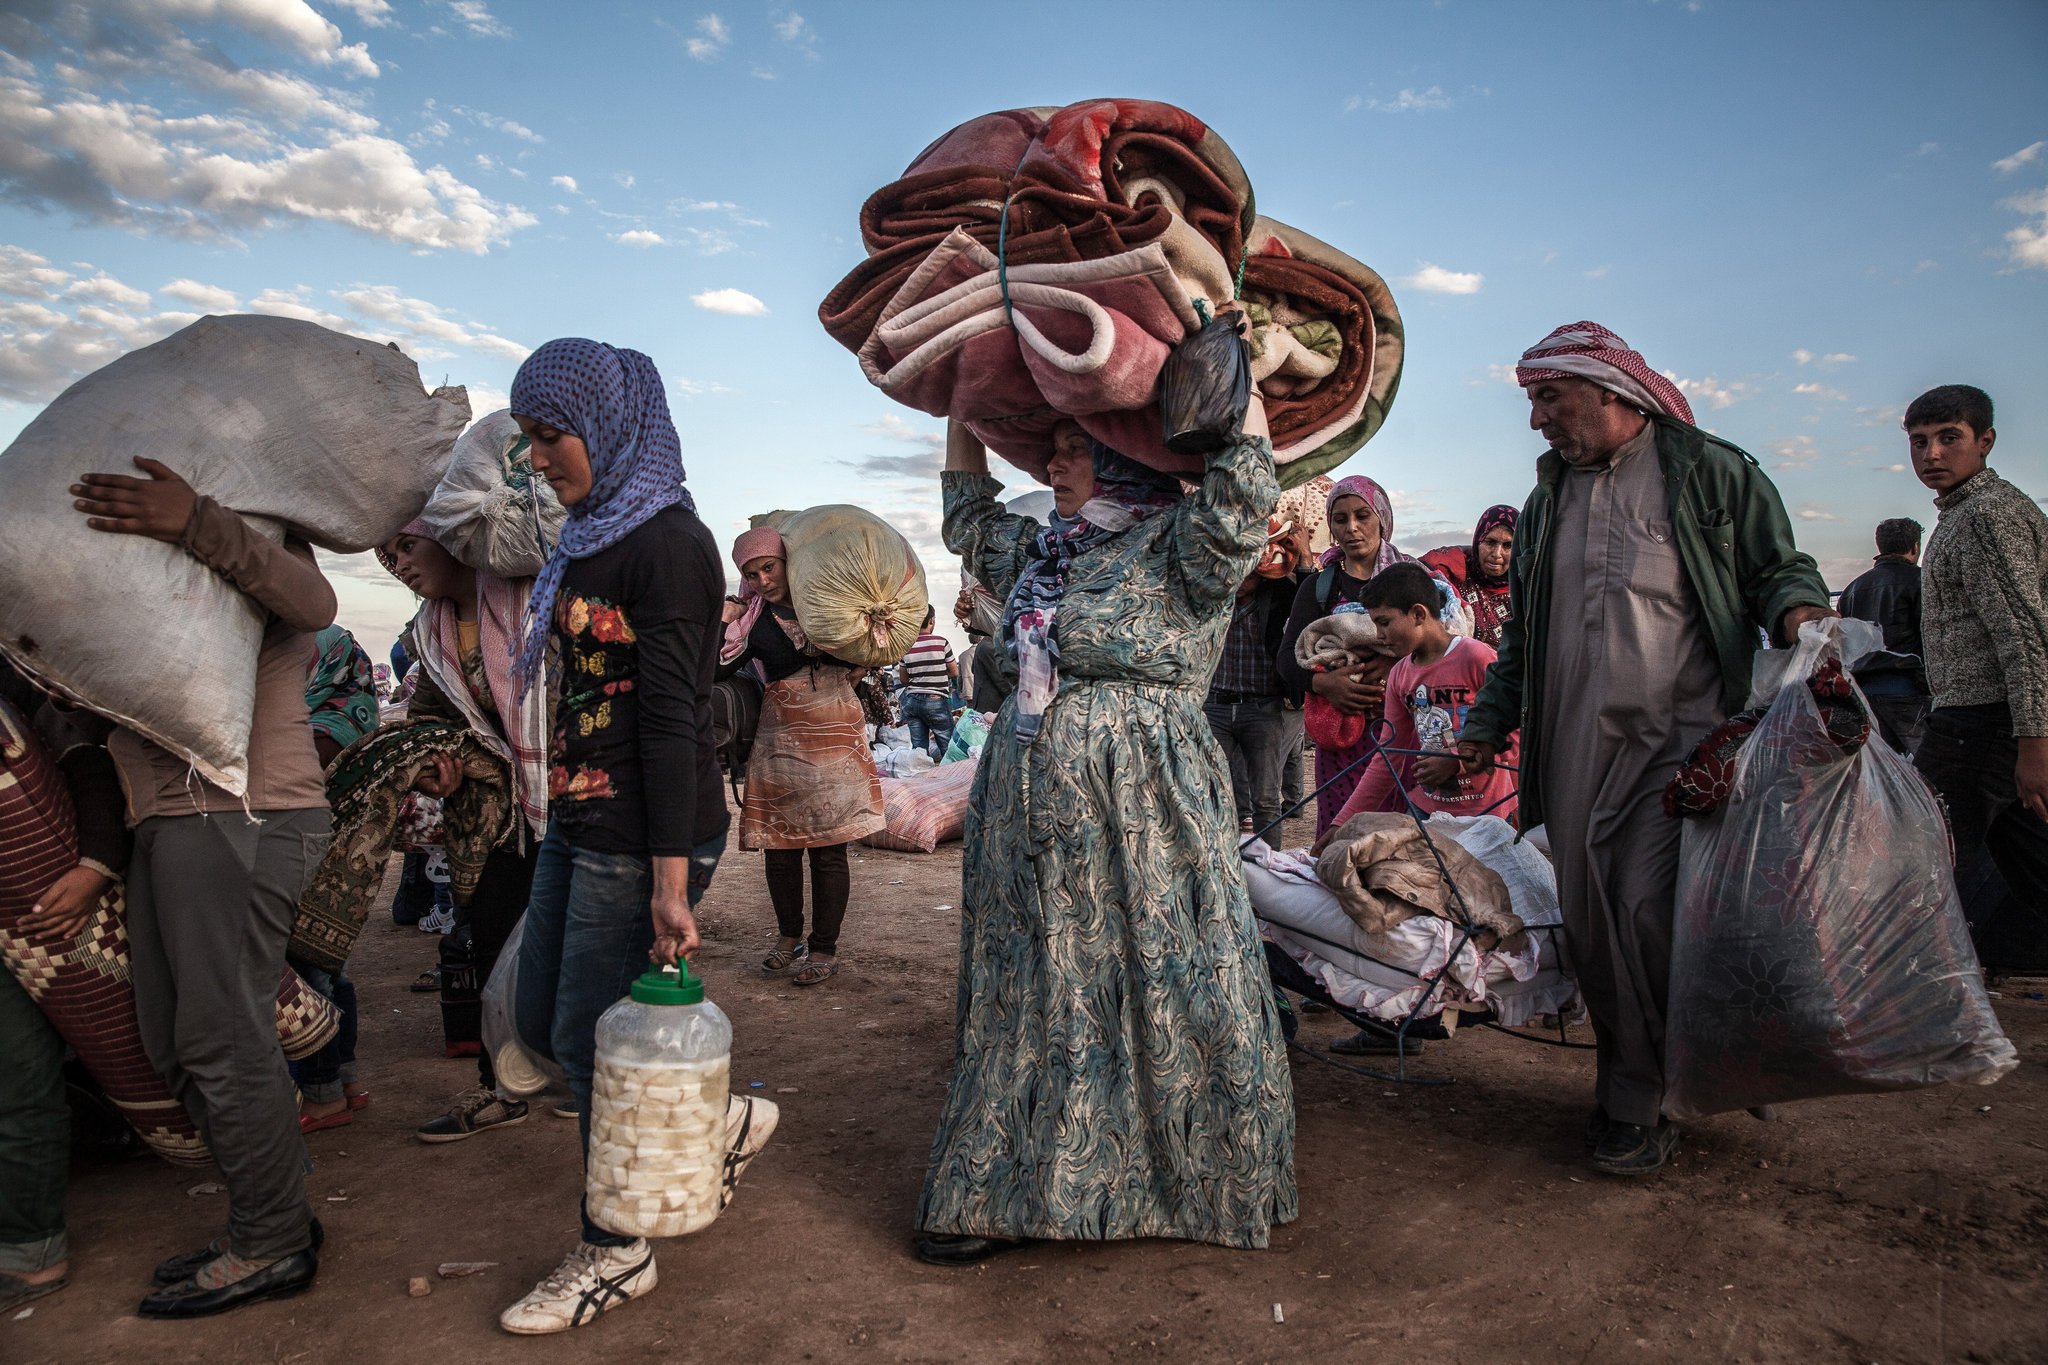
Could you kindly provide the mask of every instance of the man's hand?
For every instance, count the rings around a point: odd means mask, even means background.
[[[462,784],[465,778],[462,765],[455,755],[446,752],[433,755],[430,766],[422,769],[413,784],[413,790],[428,797],[443,798],[452,795]]]
[[[1840,613],[1832,608],[1809,605],[1803,605],[1788,609],[1781,619],[1778,638],[1781,644],[1788,646],[1797,643],[1799,628],[1808,621],[1840,617]]]
[[[17,921],[17,932],[44,946],[66,942],[77,935],[90,917],[99,898],[111,880],[103,871],[81,864],[69,870],[48,887],[28,914]]]
[[[1493,767],[1498,751],[1496,746],[1478,740],[1462,740],[1459,745],[1459,755],[1467,773],[1476,776],[1489,772]]]
[[[1332,671],[1313,675],[1311,682],[1312,690],[1323,697],[1344,714],[1379,714],[1384,702],[1384,681],[1365,681],[1363,668]]]
[[[1455,788],[1462,772],[1463,763],[1460,755],[1447,753],[1419,758],[1416,767],[1417,777],[1425,788],[1439,793],[1451,791]]]
[[[2020,801],[2039,818],[2048,821],[2048,738],[2020,736],[2017,740],[2018,754],[2015,772],[2016,787]]]
[[[649,960],[664,967],[691,958],[700,946],[700,935],[688,898],[688,876],[690,861],[687,857],[658,856],[651,859],[654,884],[650,909],[655,937]]]
[[[86,514],[88,526],[96,530],[143,535],[173,544],[180,543],[190,521],[197,498],[189,483],[161,462],[137,455],[133,463],[149,476],[146,480],[118,474],[86,473],[71,488],[77,510]]]

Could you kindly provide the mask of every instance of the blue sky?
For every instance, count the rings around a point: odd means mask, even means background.
[[[524,4],[498,0],[16,0],[0,30],[0,441],[75,377],[208,311],[284,311],[403,344],[431,382],[467,383],[483,409],[499,404],[524,351],[557,334],[583,334],[648,351],[666,374],[697,500],[723,542],[759,510],[829,501],[862,502],[891,517],[925,550],[937,597],[950,596],[958,568],[936,544],[936,421],[883,400],[815,321],[816,301],[858,260],[858,204],[944,129],[987,110],[1123,94],[1181,103],[1221,132],[1247,167],[1261,209],[1344,248],[1392,281],[1408,327],[1408,365],[1386,429],[1350,463],[1394,489],[1400,542],[1414,552],[1461,538],[1484,505],[1522,500],[1540,445],[1503,367],[1556,324],[1586,317],[1610,325],[1686,386],[1703,423],[1756,454],[1780,485],[1801,537],[1838,587],[1867,560],[1869,527],[1883,516],[1934,517],[1905,460],[1898,413],[1925,386],[1978,382],[1999,402],[1999,468],[2039,498],[2048,484],[2048,5],[1888,3],[1306,4]],[[334,564],[348,622],[378,651],[410,612],[410,599],[362,558]]]

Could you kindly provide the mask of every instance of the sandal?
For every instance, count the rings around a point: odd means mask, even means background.
[[[370,1102],[370,1094],[367,1088],[358,1086],[352,1090],[345,1088],[345,1100],[349,1111],[359,1112],[367,1108]]]
[[[763,973],[780,976],[810,959],[808,945],[801,941],[791,947],[778,946],[760,963]]]
[[[804,987],[820,984],[835,975],[840,968],[835,957],[810,956],[805,965],[792,977],[793,985]]]
[[[345,1106],[331,1114],[316,1116],[302,1111],[298,1117],[302,1136],[351,1124],[354,1120],[354,1111]]]
[[[440,968],[436,966],[422,971],[411,984],[410,991],[414,993],[434,993],[440,990]]]

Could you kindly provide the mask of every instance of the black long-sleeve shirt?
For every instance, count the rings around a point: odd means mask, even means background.
[[[730,662],[719,667],[718,677],[729,677],[752,660],[761,664],[764,682],[774,682],[792,676],[805,668],[820,664],[848,668],[856,667],[823,652],[807,653],[796,646],[785,629],[774,618],[780,609],[765,605],[749,630],[745,651]]]
[[[723,831],[729,822],[716,761],[709,696],[717,661],[724,579],[715,541],[696,514],[679,505],[667,508],[598,554],[570,562],[554,607],[553,629],[560,648],[560,685],[550,755],[550,820],[574,846],[598,851],[656,856],[684,856]]]

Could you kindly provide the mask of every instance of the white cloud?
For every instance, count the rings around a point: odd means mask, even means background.
[[[1839,517],[1817,504],[1809,502],[1801,505],[1795,513],[1796,518],[1805,521],[1836,521]]]
[[[161,287],[159,293],[192,305],[207,313],[232,313],[240,310],[240,299],[233,291],[181,277]]]
[[[1348,97],[1343,101],[1342,112],[1348,114],[1356,111],[1364,104],[1361,96],[1355,94]]]
[[[672,201],[670,208],[680,212],[737,211],[740,207],[736,202],[716,200],[696,200],[684,198]]]
[[[1611,265],[1604,264],[1590,269],[1583,272],[1585,278],[1592,279],[1598,279],[1605,278],[1611,270]]]
[[[1453,100],[1445,94],[1440,86],[1433,85],[1426,90],[1420,91],[1404,88],[1391,100],[1372,99],[1367,105],[1372,109],[1380,112],[1393,113],[1420,112],[1452,108]]]
[[[433,303],[404,295],[390,285],[358,285],[334,293],[334,297],[358,316],[388,328],[404,340],[448,343],[517,363],[524,360],[531,350],[479,324],[458,322]]]
[[[158,311],[147,294],[83,263],[67,271],[20,247],[0,245],[0,296],[0,320],[0,401],[41,404],[83,375],[196,321],[202,313],[250,312],[298,318],[379,343],[394,342],[417,360],[454,359],[454,347],[502,361],[522,361],[528,350],[484,324],[455,318],[434,304],[404,295],[390,285],[358,285],[331,295],[341,309],[326,308],[307,286],[266,288],[244,307],[232,291],[191,279],[174,280],[158,292],[192,307]]]
[[[790,12],[774,24],[776,35],[783,41],[793,43],[803,41],[815,35],[808,22],[798,13]]]
[[[1742,381],[1722,381],[1713,376],[1698,380],[1682,378],[1668,370],[1663,372],[1689,400],[1697,405],[1702,403],[1715,410],[1725,409],[1749,395],[1749,385]]]
[[[1845,401],[1848,396],[1845,392],[1816,382],[1805,382],[1795,386],[1794,393],[1817,398],[1828,401]]]
[[[578,192],[578,183],[573,176],[566,175],[555,175],[551,179],[549,184],[572,193]]]
[[[70,272],[53,266],[45,257],[28,249],[11,245],[0,245],[0,294],[29,299],[52,299],[71,280]]]
[[[722,230],[684,227],[683,238],[701,254],[708,255],[722,254],[737,249],[737,243]]]
[[[1791,358],[1800,366],[1817,363],[1824,368],[1831,368],[1856,362],[1858,357],[1853,354],[1840,352],[1819,354],[1804,348],[1800,348],[1791,353]]]
[[[657,232],[644,229],[632,229],[615,234],[614,240],[623,245],[638,247],[653,247],[667,245],[669,241]]]
[[[192,40],[172,22],[226,24],[321,64],[347,66],[338,29],[295,0],[107,0],[85,27],[66,9],[45,25],[19,22],[12,40],[43,55],[49,70],[16,58],[0,76],[0,198],[42,211],[60,210],[84,222],[158,234],[218,239],[291,221],[330,221],[409,247],[485,251],[536,220],[522,210],[495,202],[441,166],[423,167],[345,92],[321,87],[292,72],[229,63],[214,43]],[[161,81],[180,86],[207,101],[209,113],[174,113],[111,93]]]
[[[448,9],[472,36],[495,38],[510,38],[513,32],[491,13],[485,0],[448,0]]]
[[[391,7],[387,0],[323,0],[329,7],[345,10],[353,14],[357,22],[371,28],[390,27],[393,23]]]
[[[469,119],[481,126],[535,144],[543,143],[545,139],[531,129],[515,121],[486,111],[474,110],[459,106],[452,106],[453,112]]]
[[[707,62],[717,59],[730,46],[731,38],[730,31],[725,21],[715,12],[700,17],[695,26],[699,36],[687,39],[685,45],[689,55],[694,59]]]
[[[760,299],[735,288],[721,288],[691,295],[692,304],[707,311],[736,316],[758,316],[767,314],[769,310]]]
[[[2014,267],[2048,269],[2048,187],[2016,196],[2006,201],[2005,207],[2037,219],[2007,231],[2006,240],[2011,244],[2010,261]]]
[[[2035,161],[2043,150],[2048,147],[2048,140],[2035,142],[2004,158],[1992,163],[1992,169],[2001,174],[2010,174]]]
[[[148,291],[134,288],[102,272],[92,277],[78,280],[65,289],[65,296],[119,308],[132,312],[148,308],[151,304],[151,296]]]
[[[1775,468],[1783,470],[1808,468],[1820,458],[1820,452],[1811,436],[1801,435],[1772,442],[1772,451],[1778,458]]]
[[[1501,383],[1510,387],[1521,388],[1516,376],[1517,365],[1510,363],[1491,363],[1485,366],[1483,379],[1471,381],[1475,384],[1488,383]]]
[[[1804,348],[1793,351],[1791,358],[1800,366],[1805,366],[1816,358],[1814,353]]]
[[[1907,473],[1909,466],[1904,463],[1893,463],[1886,465],[1874,466],[1873,468],[1881,472],[1896,473]]]
[[[1401,279],[1401,284],[1428,293],[1468,295],[1479,292],[1483,283],[1483,275],[1479,273],[1453,271],[1431,263],[1425,263],[1414,273]]]
[[[1924,141],[1919,145],[1916,155],[1924,157],[1938,154],[1941,150],[1941,144],[1936,141]]]

